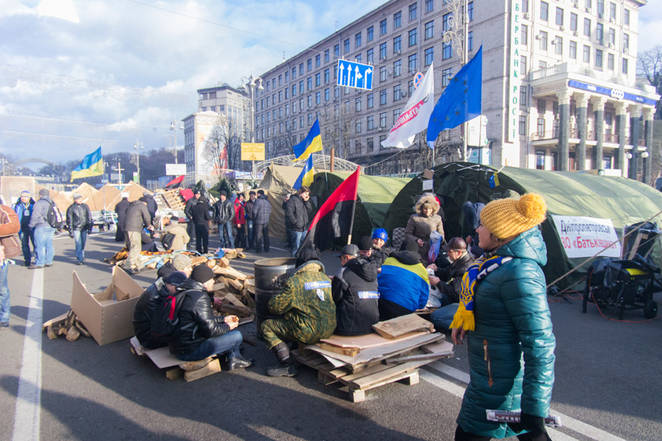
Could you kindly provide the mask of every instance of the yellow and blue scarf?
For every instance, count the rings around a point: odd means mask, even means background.
[[[512,257],[506,256],[486,256],[484,255],[477,259],[477,262],[466,271],[462,278],[460,300],[457,311],[449,328],[462,328],[467,331],[471,331],[475,330],[474,306],[474,297],[476,284],[487,276],[487,275],[512,259]]]

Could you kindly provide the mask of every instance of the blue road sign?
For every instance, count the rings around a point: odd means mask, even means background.
[[[367,90],[372,90],[373,66],[340,59],[338,61],[338,66],[337,85]]]

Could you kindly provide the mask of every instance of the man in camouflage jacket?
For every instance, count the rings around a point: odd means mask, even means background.
[[[331,291],[331,281],[325,273],[324,265],[319,260],[316,252],[312,251],[307,255],[297,259],[297,267],[293,275],[287,280],[281,293],[271,298],[268,304],[269,312],[282,318],[264,320],[261,326],[261,330],[268,347],[275,352],[279,365],[267,370],[268,376],[294,376],[298,372],[290,356],[289,349],[286,342],[294,341],[306,344],[313,344],[324,338],[331,337],[336,327],[336,310]]]

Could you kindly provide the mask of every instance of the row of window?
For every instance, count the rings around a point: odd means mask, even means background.
[[[605,5],[606,7],[605,0],[597,0],[597,8],[596,12],[599,19],[609,19],[610,22],[617,23],[617,6],[616,2],[609,2],[608,16],[604,13],[606,12]],[[549,21],[550,9],[549,1],[540,1],[539,18],[544,21]],[[557,6],[555,9],[555,24],[560,26],[564,25],[564,9]],[[630,26],[630,10],[626,8],[623,8],[622,24],[626,26]],[[585,10],[588,14],[592,12],[592,0],[585,0],[584,3]],[[577,14],[571,12],[571,27],[572,25],[574,15],[575,29],[576,29]],[[523,0],[523,12],[528,12],[528,0]],[[575,0],[575,7],[579,7],[579,1]]]

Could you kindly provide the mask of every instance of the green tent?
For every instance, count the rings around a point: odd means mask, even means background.
[[[434,170],[433,190],[440,197],[445,215],[444,226],[448,237],[466,235],[468,231],[461,231],[463,222],[462,205],[465,201],[486,203],[494,199],[534,192],[543,195],[547,203],[549,214],[603,218],[610,219],[620,236],[623,226],[646,220],[662,210],[662,193],[647,185],[627,178],[600,176],[588,173],[572,172],[555,172],[521,168],[505,167],[499,171],[491,167],[477,164],[456,162],[438,166]],[[542,225],[542,231],[548,250],[548,265],[544,268],[549,283],[585,259],[567,259],[552,219],[548,218]],[[422,174],[408,183],[395,198],[386,216],[386,228],[390,233],[394,228],[405,226],[408,218],[413,212],[414,203],[422,192]]]
[[[362,174],[359,178],[358,199],[356,206],[352,236],[355,243],[361,236],[371,234],[372,229],[383,226],[387,212],[394,198],[410,179],[403,178],[372,176]],[[311,195],[315,200],[316,206],[319,207],[340,184],[345,179],[352,173],[348,171],[341,171],[337,172],[330,172],[316,173],[311,187]]]

